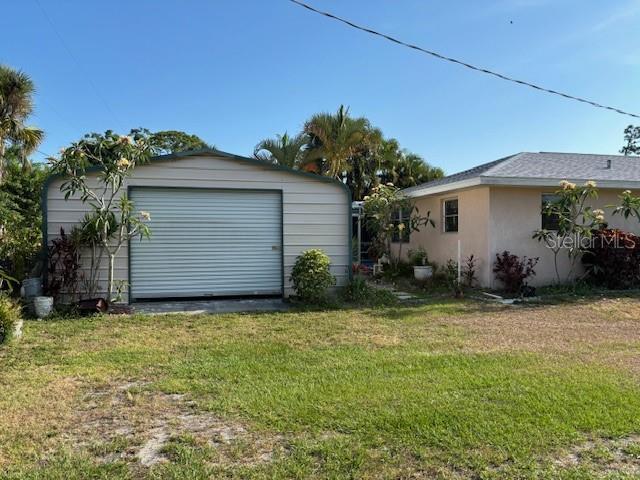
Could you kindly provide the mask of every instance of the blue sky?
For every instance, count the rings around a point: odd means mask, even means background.
[[[308,12],[284,0],[150,0],[94,2],[75,0],[38,0],[56,28],[48,22],[36,0],[25,0],[4,5],[0,28],[5,39],[0,50],[0,61],[29,73],[37,85],[36,112],[31,122],[46,130],[47,137],[40,150],[51,155],[86,132],[111,128],[123,132],[140,125],[152,130],[175,129],[195,133],[224,151],[248,155],[259,140],[285,131],[296,132],[313,112],[334,111],[343,102],[354,115],[363,115],[404,146],[450,173],[520,151],[555,151],[616,153],[622,145],[622,130],[632,119],[503,82],[405,49]],[[308,0],[311,4],[433,50],[513,76],[639,113],[640,101],[640,0],[430,0]]]

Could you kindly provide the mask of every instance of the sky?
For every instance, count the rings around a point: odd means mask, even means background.
[[[5,3],[0,21],[0,62],[29,73],[37,87],[36,110],[29,122],[45,130],[46,138],[34,159],[42,160],[89,132],[111,129],[124,133],[137,126],[157,130],[176,129],[196,134],[222,151],[249,156],[258,140],[286,132],[297,133],[312,113],[333,112],[343,103],[354,116],[365,116],[387,136],[397,138],[402,146],[451,173],[521,151],[553,151],[614,154],[623,146],[623,130],[634,119],[511,84],[420,54],[311,13],[285,0],[110,0],[106,2],[82,0],[22,0]],[[312,5],[412,43],[502,73],[640,114],[640,0],[307,0]]]

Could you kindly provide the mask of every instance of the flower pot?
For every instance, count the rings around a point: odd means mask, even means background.
[[[14,339],[18,339],[22,336],[22,332],[24,321],[21,317],[15,324],[14,327],[13,337]]]
[[[42,296],[42,281],[40,277],[35,278],[31,278],[25,279],[22,283],[24,291],[24,297],[28,299],[35,297]]]
[[[424,265],[426,266],[415,266],[413,267],[414,271],[414,278],[417,280],[425,280],[430,279],[433,275],[433,267],[428,265]]]
[[[46,317],[51,314],[53,307],[53,297],[37,296],[33,298],[33,302],[35,314],[37,318],[42,319]]]

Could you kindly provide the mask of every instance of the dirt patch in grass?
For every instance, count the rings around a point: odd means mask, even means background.
[[[150,391],[146,382],[129,381],[123,383],[105,386],[86,393],[70,427],[64,433],[63,440],[66,445],[72,445],[78,453],[90,452],[100,464],[121,461],[136,464],[141,467],[151,467],[169,460],[168,454],[172,441],[188,437],[191,442],[212,450],[212,464],[224,466],[251,466],[270,461],[276,453],[281,454],[287,450],[282,436],[254,430],[239,422],[220,418],[210,413],[198,411],[197,406],[184,395]]]
[[[640,474],[640,434],[616,439],[598,439],[590,440],[574,447],[565,455],[555,460],[554,464],[563,469],[582,468],[601,475],[608,475],[612,474],[636,476]]]

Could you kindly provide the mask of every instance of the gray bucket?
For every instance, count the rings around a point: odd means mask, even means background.
[[[25,298],[29,299],[38,296],[42,296],[42,282],[40,276],[35,278],[29,278],[24,280],[22,284],[24,289],[24,294]]]

